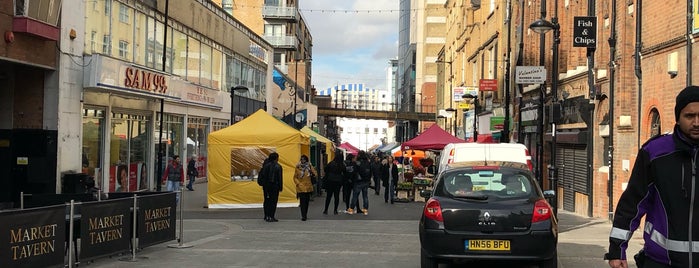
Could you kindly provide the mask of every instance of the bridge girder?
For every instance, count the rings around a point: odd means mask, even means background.
[[[386,111],[361,110],[349,109],[323,108],[318,106],[318,115],[321,116],[349,117],[350,118],[385,120],[398,120],[421,121],[436,121],[436,117],[435,113],[406,112]]]

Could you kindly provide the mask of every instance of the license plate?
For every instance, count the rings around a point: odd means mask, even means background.
[[[510,251],[510,240],[465,240],[464,245],[465,243],[465,249],[468,251],[480,250],[487,251]]]

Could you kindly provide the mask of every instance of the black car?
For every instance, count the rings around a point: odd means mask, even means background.
[[[557,245],[558,233],[557,220],[546,198],[555,198],[553,191],[542,192],[529,168],[525,164],[512,162],[481,162],[452,163],[438,175],[432,191],[425,190],[420,194],[427,199],[420,222],[419,231],[421,250],[421,267],[437,267],[438,263],[447,262],[464,262],[478,260],[491,260],[535,263],[542,267],[557,267]]]

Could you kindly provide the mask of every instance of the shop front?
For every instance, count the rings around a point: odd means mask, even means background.
[[[161,173],[157,170],[160,148],[163,158],[160,168],[164,168],[175,156],[179,156],[182,163],[186,169],[188,160],[194,157],[199,174],[205,174],[206,160],[207,144],[206,137],[213,128],[222,128],[228,125],[229,112],[223,113],[223,104],[230,98],[228,93],[196,85],[165,73],[101,55],[93,55],[88,58],[93,62],[86,71],[83,95],[82,124],[83,131],[82,144],[82,172],[94,176],[97,187],[107,192],[154,190],[161,180],[155,177]]]

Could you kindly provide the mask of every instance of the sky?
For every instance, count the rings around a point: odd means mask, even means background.
[[[386,90],[386,71],[389,67],[389,60],[398,57],[398,17],[399,1],[395,0],[299,0],[299,9],[307,23],[313,39],[312,64],[312,84],[319,90],[334,86],[337,84],[362,83],[371,88]]]

